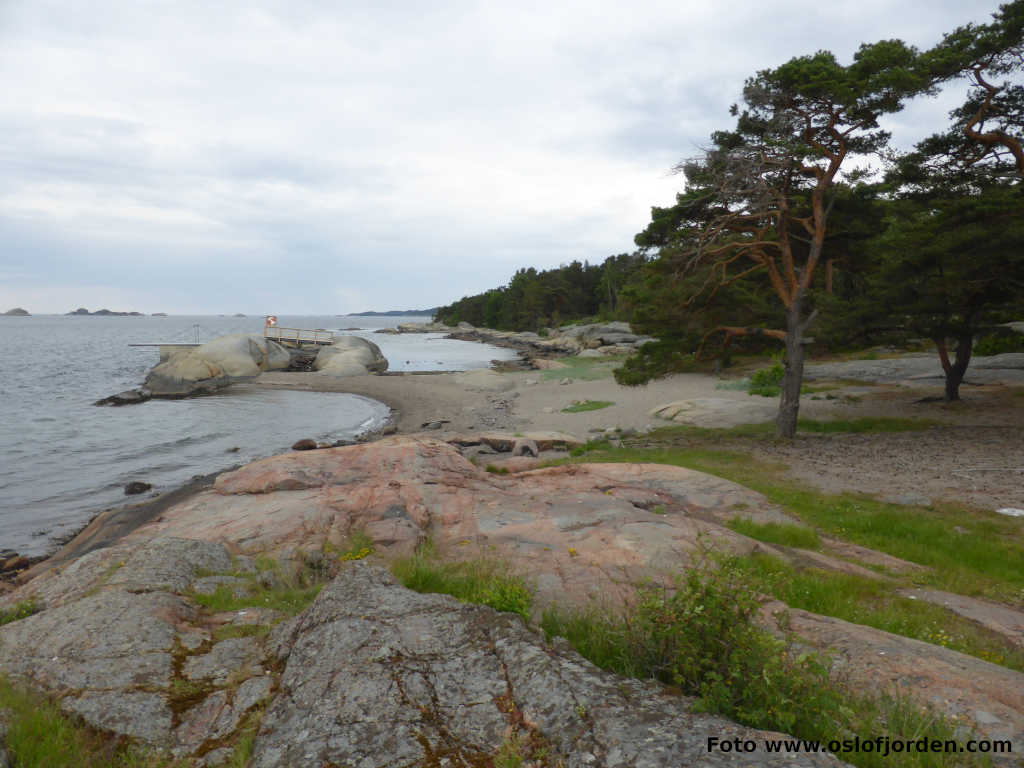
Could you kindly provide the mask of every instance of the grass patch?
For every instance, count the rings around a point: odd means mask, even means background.
[[[864,417],[866,418],[825,420],[798,419],[798,432],[817,434],[852,433],[890,433],[927,430],[943,424],[935,420],[880,417]],[[726,428],[712,428],[687,425],[674,425],[661,427],[648,434],[654,441],[663,441],[675,437],[707,438],[708,440],[732,437],[770,437],[774,435],[775,427],[774,421],[756,424],[744,424]]]
[[[545,370],[541,372],[541,380],[559,380],[566,377],[578,380],[598,380],[612,377],[614,369],[625,360],[626,356],[586,357],[571,356],[557,359],[564,364],[565,368]]]
[[[1020,671],[1024,671],[1024,650],[1018,649],[994,633],[988,632],[973,622],[953,614],[941,606],[896,595],[894,584],[850,574],[831,573],[815,569],[799,570],[779,559],[768,555],[756,554],[737,559],[737,564],[749,574],[760,590],[773,595],[791,607],[838,618],[948,648]]]
[[[633,677],[657,679],[679,688],[683,693],[698,697],[697,710],[719,713],[750,727],[781,731],[802,739],[826,741],[860,736],[861,740],[878,737],[952,739],[959,734],[954,723],[903,698],[865,696],[839,687],[831,681],[826,662],[813,654],[790,654],[785,645],[753,622],[759,611],[759,585],[738,558],[711,554],[678,579],[674,590],[639,589],[636,600],[618,616],[597,608],[571,613],[547,610],[541,623],[547,637],[564,636],[581,654],[600,667]],[[900,766],[941,766],[986,765],[989,761],[964,762],[965,755],[909,754],[901,756]],[[843,759],[865,768],[888,767],[892,762],[875,753],[843,753]]]
[[[670,428],[644,437],[650,448],[601,446],[567,461],[651,462],[687,467],[728,479],[757,491],[821,532],[931,568],[915,577],[916,582],[967,595],[987,597],[1024,606],[1024,532],[1016,519],[956,506],[939,506],[924,512],[919,508],[891,504],[856,494],[825,494],[783,476],[784,467],[757,461],[742,453],[704,448],[705,437],[716,438],[731,431]],[[672,446],[674,437],[688,438],[691,445]]]
[[[500,467],[493,464],[489,464],[486,466],[486,470],[488,473],[500,475],[506,475],[510,474],[509,468],[502,466]]]
[[[8,610],[0,610],[0,626],[14,622],[32,615],[38,611],[38,607],[32,598],[18,603]]]
[[[214,613],[233,612],[247,608],[261,607],[279,611],[290,616],[296,615],[310,605],[326,582],[336,574],[344,555],[354,551],[350,550],[336,558],[323,557],[313,565],[310,560],[301,568],[287,569],[274,559],[263,556],[256,558],[257,571],[273,576],[269,579],[262,579],[258,573],[238,572],[231,574],[247,581],[245,594],[236,594],[237,585],[221,585],[211,594],[190,593],[189,597],[199,605]],[[359,540],[357,553],[365,547],[365,542]],[[351,555],[348,559],[358,559]]]
[[[750,519],[737,517],[727,522],[727,527],[741,534],[760,541],[792,547],[814,550],[819,550],[821,546],[817,532],[813,529],[791,524],[777,523],[757,523]]]
[[[586,400],[574,404],[562,409],[562,413],[576,413],[599,410],[614,405],[613,401],[592,401]]]
[[[163,755],[99,733],[80,723],[77,719],[64,715],[54,702],[15,686],[5,678],[0,677],[0,708],[8,711],[9,729],[6,739],[6,746],[15,768],[184,768],[188,761],[173,761]]]
[[[208,595],[202,594],[191,594],[192,600],[214,613],[231,612],[253,607],[264,607],[279,611],[291,616],[296,615],[307,607],[316,597],[323,585],[322,583],[294,586],[285,584],[268,588],[261,587],[254,579],[255,589],[253,593],[239,596],[228,586],[219,586],[214,593]]]
[[[425,545],[410,557],[399,559],[392,566],[392,570],[401,583],[408,588],[422,593],[441,593],[451,595],[462,601],[486,605],[498,611],[516,613],[528,622],[532,603],[532,591],[524,580],[499,561],[480,559],[454,562],[441,560],[431,545]]]
[[[347,562],[363,559],[374,553],[375,549],[373,540],[363,529],[354,529],[349,535],[346,548],[340,554],[340,561]]]

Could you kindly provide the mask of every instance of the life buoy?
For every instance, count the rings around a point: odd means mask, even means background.
[[[266,316],[266,327],[273,327],[277,325],[277,316]]]

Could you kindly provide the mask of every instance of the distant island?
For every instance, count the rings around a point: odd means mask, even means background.
[[[395,310],[382,312],[376,311],[369,311],[357,313],[351,313],[350,316],[433,316],[440,309],[436,306],[435,308],[418,310]]]
[[[136,311],[128,312],[119,312],[106,309],[101,309],[91,313],[88,309],[81,307],[73,311],[66,313],[66,315],[102,316],[142,316],[142,313]]]
[[[6,316],[30,316],[30,313],[26,310],[22,308],[17,307],[2,313]]]
[[[157,313],[152,313],[152,316],[157,317],[167,317],[168,315],[167,313],[163,312],[155,312]]]

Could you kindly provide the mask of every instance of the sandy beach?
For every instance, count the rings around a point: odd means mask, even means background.
[[[750,453],[761,460],[785,463],[793,476],[829,492],[858,491],[882,497],[911,497],[960,502],[986,508],[1024,505],[1024,400],[1020,388],[996,383],[965,388],[962,403],[918,402],[941,391],[936,384],[874,385],[855,382],[836,382],[830,399],[803,397],[800,418],[819,420],[877,418],[921,419],[937,423],[931,429],[903,433],[801,434],[791,443],[723,435],[716,447]],[[531,371],[502,373],[487,370],[431,375],[414,374],[336,378],[315,373],[265,373],[251,386],[352,393],[377,399],[395,410],[398,433],[415,434],[430,425],[448,432],[555,430],[586,440],[605,430],[646,431],[675,423],[651,415],[652,409],[681,400],[694,406],[682,416],[691,425],[710,428],[773,422],[778,401],[720,387],[724,380],[709,374],[678,374],[638,387],[619,386],[610,375],[593,380],[571,379],[560,371]],[[568,414],[562,410],[577,401],[602,401],[614,403],[601,409]]]

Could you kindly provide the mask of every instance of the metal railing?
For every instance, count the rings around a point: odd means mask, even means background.
[[[328,345],[333,343],[334,339],[333,335],[330,331],[290,328],[275,326],[265,326],[264,331],[264,337],[282,343],[287,343],[296,345],[309,344]]]

